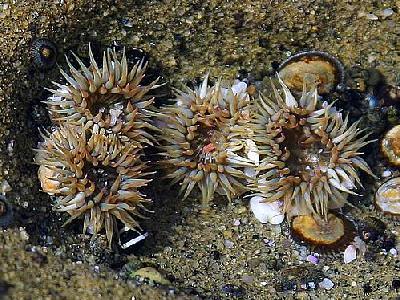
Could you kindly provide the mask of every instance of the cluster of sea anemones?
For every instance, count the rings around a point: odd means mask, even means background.
[[[58,89],[48,89],[53,94],[46,102],[56,127],[53,132],[44,134],[35,159],[40,166],[39,177],[44,191],[55,197],[55,209],[68,212],[72,217],[66,222],[83,217],[85,232],[88,228],[94,235],[104,229],[110,245],[114,235],[119,231],[118,222],[133,230],[140,227],[135,218],[149,201],[139,190],[148,184],[146,166],[142,159],[143,148],[157,140],[161,159],[156,163],[164,169],[171,185],[178,183],[184,200],[195,191],[201,192],[202,204],[207,208],[217,193],[230,200],[250,190],[262,201],[283,203],[283,211],[291,222],[293,231],[307,241],[313,240],[322,245],[330,245],[342,237],[348,223],[331,210],[346,204],[348,194],[355,194],[354,190],[361,184],[357,168],[373,175],[366,162],[360,156],[360,149],[370,142],[358,127],[358,121],[348,127],[349,120],[331,104],[319,100],[318,90],[323,84],[326,93],[341,81],[334,74],[340,68],[327,55],[313,52],[313,58],[317,57],[315,67],[306,69],[314,75],[303,79],[303,92],[297,99],[278,75],[283,95],[272,84],[273,96],[251,99],[244,82],[226,86],[219,80],[213,85],[209,85],[207,74],[201,84],[193,89],[177,90],[177,97],[157,111],[152,106],[153,99],[146,94],[157,86],[155,80],[148,85],[140,85],[147,65],[140,61],[129,71],[125,52],[120,60],[115,50],[108,50],[104,53],[102,67],[98,66],[89,48],[90,65],[86,66],[74,53],[79,69],[73,66],[67,58],[69,73],[60,70],[67,83],[63,84],[54,83]],[[303,54],[296,58],[295,64],[283,64],[291,71],[281,73],[298,75],[305,58]],[[151,117],[157,117],[155,129]],[[323,76],[327,67],[329,76]],[[152,134],[151,130],[158,130],[157,134]]]
[[[252,121],[251,127],[254,131],[253,137],[260,154],[260,163],[257,168],[258,176],[254,183],[254,187],[265,202],[281,201],[289,219],[295,216],[311,216],[314,223],[320,224],[319,228],[321,232],[332,230],[332,226],[327,225],[337,223],[336,216],[329,213],[333,209],[342,207],[346,203],[348,194],[355,194],[354,189],[362,185],[356,169],[360,169],[372,175],[367,163],[358,155],[362,154],[359,149],[369,143],[365,134],[357,128],[358,121],[348,127],[348,117],[343,118],[342,114],[331,104],[320,102],[316,87],[310,90],[304,90],[300,98],[296,99],[292,94],[283,81],[279,79],[283,92],[283,97],[273,85],[274,98],[260,97],[257,103],[258,110]],[[299,220],[294,219],[295,227],[304,229],[308,227],[298,225]],[[304,232],[300,234],[308,240],[309,232]],[[319,232],[313,224],[312,231]]]
[[[179,90],[173,104],[162,108],[160,112],[160,127],[161,155],[165,158],[159,162],[168,172],[166,178],[172,179],[171,184],[180,182],[180,191],[185,199],[195,188],[201,191],[202,205],[207,206],[214,199],[215,193],[226,196],[229,200],[248,190],[246,183],[247,178],[245,169],[254,165],[250,155],[252,144],[251,140],[244,138],[248,135],[246,125],[250,122],[251,116],[250,98],[246,90],[246,84],[240,84],[223,88],[221,82],[217,81],[216,85],[208,86],[208,74],[201,85],[193,90],[187,87],[185,92]]]
[[[146,186],[150,180],[142,177],[147,176],[146,166],[141,157],[143,147],[152,143],[152,136],[148,131],[155,128],[150,124],[152,98],[145,95],[152,89],[157,87],[155,81],[147,85],[140,85],[147,65],[141,60],[129,72],[125,53],[118,59],[116,51],[108,49],[103,55],[103,65],[99,67],[93,57],[92,52],[89,48],[90,65],[88,67],[74,54],[81,69],[77,69],[67,60],[70,73],[60,70],[67,82],[63,84],[53,83],[59,88],[49,89],[52,93],[47,102],[52,119],[56,126],[52,133],[43,134],[44,142],[40,143],[35,160],[39,166],[39,177],[44,191],[55,197],[55,210],[68,212],[71,216],[68,222],[79,217],[84,218],[84,233],[87,229],[95,235],[104,228],[110,245],[114,235],[118,233],[118,220],[127,228],[134,230],[140,227],[134,217],[140,216],[140,211],[149,200],[140,192],[140,188]]]

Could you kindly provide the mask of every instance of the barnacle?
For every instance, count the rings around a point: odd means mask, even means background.
[[[58,89],[48,89],[52,94],[45,103],[48,105],[53,121],[58,124],[67,123],[80,125],[90,121],[114,133],[118,132],[140,143],[152,144],[153,137],[147,130],[155,128],[151,125],[150,118],[152,114],[152,104],[154,99],[146,94],[157,87],[157,79],[148,85],[141,85],[147,65],[143,60],[137,62],[129,72],[124,50],[120,61],[115,50],[108,49],[104,52],[102,66],[98,65],[89,46],[90,65],[86,66],[79,57],[72,53],[79,65],[79,69],[75,68],[66,56],[69,69],[69,74],[61,69],[61,73],[67,82],[63,84],[52,82]]]
[[[363,130],[358,129],[358,121],[348,126],[349,121],[347,116],[343,119],[342,115],[333,105],[326,102],[320,103],[316,88],[309,90],[304,89],[300,99],[295,98],[279,77],[284,96],[273,86],[274,98],[261,97],[257,103],[258,111],[252,122],[252,127],[254,131],[253,138],[260,153],[260,163],[257,168],[259,175],[254,185],[258,191],[257,195],[262,196],[265,201],[282,201],[284,205],[284,210],[289,218],[296,215],[310,215],[319,222],[328,222],[328,210],[336,208],[340,208],[346,203],[348,194],[357,194],[353,191],[362,184],[356,169],[360,169],[373,176],[366,162],[360,157],[361,153],[359,149],[371,142],[367,140],[368,135],[363,134]]]
[[[37,68],[42,71],[49,70],[56,65],[58,50],[56,44],[48,39],[44,38],[33,39],[30,49],[30,54],[32,61],[33,65]]]
[[[141,216],[141,210],[145,209],[144,204],[151,202],[138,190],[147,185],[150,180],[143,177],[149,174],[145,172],[145,165],[140,158],[140,148],[133,143],[124,143],[118,138],[117,134],[111,133],[106,134],[106,130],[89,121],[84,125],[61,124],[54,132],[42,135],[45,141],[40,144],[34,161],[39,165],[39,176],[43,190],[55,197],[55,210],[64,211],[71,215],[66,224],[81,216],[84,220],[83,232],[89,227],[95,236],[104,228],[110,245],[114,234],[118,234],[117,220],[121,221],[129,229],[136,230],[140,227],[135,218]]]
[[[229,200],[247,190],[245,168],[252,167],[254,163],[251,159],[251,141],[245,138],[247,129],[246,125],[250,120],[251,111],[250,98],[246,91],[246,87],[240,84],[226,88],[222,87],[220,80],[213,86],[208,86],[208,74],[201,85],[192,90],[186,86],[186,91],[177,91],[177,97],[172,104],[161,109],[160,115],[160,131],[159,138],[161,142],[161,154],[163,158],[160,163],[168,173],[165,177],[171,179],[171,184],[180,183],[180,192],[185,200],[195,187],[198,187],[202,195],[202,205],[207,206],[213,199],[215,193],[226,196]]]

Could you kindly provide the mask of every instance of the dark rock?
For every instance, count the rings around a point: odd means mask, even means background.
[[[244,296],[245,292],[244,288],[236,286],[232,284],[227,284],[223,286],[222,285],[221,290],[229,296],[240,297]]]

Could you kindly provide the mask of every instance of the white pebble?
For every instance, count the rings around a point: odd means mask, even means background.
[[[369,13],[367,15],[366,13],[366,18],[369,20],[378,20],[378,18],[375,14]]]
[[[314,282],[309,282],[308,284],[309,288],[314,289],[315,289],[316,286]]]
[[[382,16],[385,18],[392,16],[394,12],[392,8],[387,8],[382,11]]]
[[[344,254],[344,263],[347,264],[351,262],[356,259],[356,247],[354,245],[350,245],[345,249]]]
[[[4,193],[11,191],[12,189],[7,180],[4,179],[1,183],[0,186],[0,192],[4,195],[6,194]]]
[[[382,177],[386,177],[384,178],[391,176],[392,174],[393,173],[389,170],[385,170],[384,172],[383,170]]]
[[[393,256],[397,256],[397,250],[395,248],[391,248],[389,251],[391,255],[392,254]]]
[[[284,219],[284,216],[282,208],[282,204],[280,201],[270,202],[271,203],[260,202],[266,200],[260,196],[255,196],[250,199],[250,207],[256,218],[262,223],[268,223],[276,225],[282,223]]]
[[[224,243],[225,247],[227,248],[231,248],[235,245],[234,244],[233,242],[229,240],[225,240]]]
[[[233,224],[235,226],[239,226],[241,224],[239,219],[236,219]]]
[[[319,283],[319,287],[324,289],[329,290],[333,288],[334,284],[330,279],[326,278],[324,278],[322,282]]]

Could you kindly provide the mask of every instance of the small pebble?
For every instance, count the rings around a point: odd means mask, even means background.
[[[382,16],[385,18],[392,16],[394,12],[392,8],[387,8],[382,11]]]
[[[274,247],[275,245],[275,241],[273,241],[275,240],[265,239],[263,240],[265,244],[269,247]]]
[[[122,20],[121,18],[121,24],[122,22],[123,26],[130,28],[134,27],[133,26],[133,24],[131,20],[127,18],[123,18]]]
[[[229,240],[225,240],[224,243],[225,247],[227,248],[231,248],[235,245],[234,244],[233,242]]]
[[[29,240],[29,236],[25,229],[26,228],[21,227],[19,228],[20,232],[20,235],[21,239],[25,241]]]
[[[241,297],[244,295],[245,291],[242,287],[238,287],[232,284],[227,284],[223,286],[222,285],[221,290],[225,293],[235,297]]]
[[[397,250],[395,248],[391,248],[389,251],[391,255],[392,254],[393,256],[397,256]]]
[[[243,275],[242,280],[244,282],[248,284],[251,284],[254,280],[255,279],[251,276],[247,275]]]
[[[393,173],[389,170],[385,170],[384,172],[383,170],[382,177],[386,177],[384,178],[391,176],[392,174]]]
[[[375,14],[369,13],[367,15],[366,13],[366,18],[369,20],[378,20],[378,18]]]
[[[329,290],[333,288],[334,284],[330,279],[326,278],[324,278],[323,281],[322,280],[319,284],[319,287],[324,289]]]
[[[316,286],[314,282],[309,282],[308,284],[309,288],[314,289],[316,288]]]
[[[239,219],[236,219],[233,224],[235,226],[239,226],[241,223]]]
[[[306,259],[307,261],[313,264],[318,264],[319,260],[318,257],[317,257],[313,255],[308,255]]]

